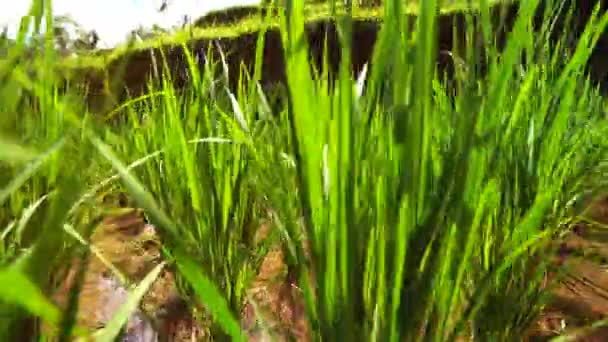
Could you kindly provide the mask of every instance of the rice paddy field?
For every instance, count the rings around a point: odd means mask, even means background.
[[[364,7],[288,0],[270,10],[216,20],[201,20],[199,28],[108,51],[65,57],[55,51],[52,30],[42,31],[40,23],[52,28],[51,0],[34,0],[17,38],[0,61],[0,341],[607,341],[608,304],[608,238],[608,128],[601,48],[608,17],[604,2],[536,0],[508,3],[484,0],[467,3],[384,1],[382,6]],[[332,22],[333,39],[310,34],[310,26]],[[32,48],[27,37],[28,22],[46,38]],[[98,84],[104,106],[92,106],[90,84]],[[375,27],[371,45],[357,35],[362,27]],[[167,44],[180,49],[179,63],[161,48]],[[443,24],[446,17],[458,15],[458,24]],[[208,45],[215,53],[201,53],[202,42]],[[151,58],[130,60],[142,51]],[[502,6],[510,8],[504,17],[497,17]],[[234,55],[221,49],[231,45]]]

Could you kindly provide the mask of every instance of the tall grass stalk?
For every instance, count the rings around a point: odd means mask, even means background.
[[[294,141],[301,208],[312,251],[312,268],[315,273],[316,301],[308,300],[312,321],[323,340],[360,336],[381,340],[422,339],[443,340],[471,334],[482,340],[507,340],[522,336],[543,303],[539,283],[546,264],[529,271],[548,255],[546,245],[564,217],[563,207],[580,188],[584,170],[601,158],[601,149],[584,128],[592,121],[602,126],[601,101],[591,88],[577,86],[586,82],[580,73],[589,55],[590,47],[606,23],[606,14],[590,22],[573,57],[563,70],[539,61],[533,46],[541,45],[541,52],[550,55],[562,52],[534,34],[531,26],[539,1],[522,2],[517,19],[500,56],[492,47],[486,48],[489,75],[457,78],[458,92],[453,99],[435,72],[437,2],[422,1],[414,32],[408,32],[399,1],[386,1],[383,27],[371,63],[373,71],[366,87],[381,96],[368,98],[369,121],[357,121],[354,102],[367,100],[353,96],[353,80],[343,67],[331,95],[324,95],[328,85],[312,76],[305,62],[307,54],[302,3],[288,2],[282,28],[287,63],[290,123]],[[487,1],[482,3],[482,28],[486,36],[492,34]],[[342,36],[343,63],[349,63],[350,41]],[[348,33],[349,19],[337,24]],[[481,48],[467,40],[467,49]],[[529,64],[519,65],[522,53]],[[469,32],[480,29],[469,24]]]

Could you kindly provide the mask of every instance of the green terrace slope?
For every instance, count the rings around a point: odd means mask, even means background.
[[[155,38],[132,44],[123,44],[114,49],[102,50],[86,55],[73,57],[66,60],[67,64],[74,67],[86,67],[101,68],[127,54],[167,45],[173,45],[196,40],[230,39],[246,34],[257,33],[265,24],[270,31],[278,29],[279,24],[276,16],[272,16],[265,22],[263,16],[268,13],[259,6],[236,6],[220,10],[213,11],[201,17],[194,22],[193,28],[159,36]],[[307,17],[310,22],[321,22],[331,20],[332,16],[330,4],[319,4],[306,7]],[[382,7],[354,7],[353,12],[353,18],[357,21],[380,21],[384,10]],[[463,0],[442,7],[440,11],[443,16],[452,16],[456,13],[466,11],[477,10],[477,6],[473,7],[463,5]],[[406,14],[415,16],[419,9],[418,3],[409,3],[404,9]],[[489,0],[490,5],[503,4],[510,4],[516,2],[511,0]],[[345,9],[341,6],[336,6],[337,14],[343,14]]]
[[[256,46],[260,30],[266,26],[264,53],[262,64],[261,81],[263,86],[285,81],[283,52],[276,13],[269,15],[258,7],[235,7],[209,14],[197,20],[193,28],[159,36],[151,40],[123,45],[111,50],[98,51],[91,55],[66,58],[61,67],[63,73],[67,78],[86,83],[88,87],[90,103],[95,108],[113,106],[119,101],[124,100],[127,93],[134,96],[145,92],[147,81],[156,74],[154,65],[157,65],[157,75],[162,75],[162,55],[166,58],[167,64],[172,73],[172,80],[178,88],[186,84],[188,77],[187,64],[182,47],[185,46],[199,58],[210,53],[213,60],[217,61],[224,55],[228,66],[230,87],[237,85],[242,66],[252,76],[255,62]],[[307,31],[311,62],[320,67],[324,53],[325,39],[328,47],[327,55],[331,74],[337,70],[339,63],[339,38],[329,5],[312,5],[307,8]],[[353,72],[359,72],[365,64],[369,62],[373,53],[373,49],[382,21],[383,7],[358,8],[353,11]],[[438,62],[440,70],[451,72],[453,59],[449,54],[441,53],[453,49],[455,36],[460,43],[463,39],[467,16],[472,12],[479,13],[478,8],[455,4],[442,7],[438,22]],[[517,1],[505,1],[491,0],[491,20],[496,31],[495,44],[501,48],[517,13]],[[587,18],[593,7],[592,2],[577,4],[578,17]],[[405,5],[405,14],[414,19],[418,10],[418,4]],[[344,8],[338,8],[338,13],[343,12]],[[555,31],[559,33],[559,21]],[[112,100],[107,102],[109,93]],[[595,73],[603,74],[601,70]]]

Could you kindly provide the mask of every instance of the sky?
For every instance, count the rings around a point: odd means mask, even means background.
[[[154,24],[164,27],[170,27],[180,22],[185,14],[195,19],[212,10],[238,5],[258,4],[261,0],[168,0],[168,7],[163,13],[158,12],[163,0],[52,0],[54,15],[63,15],[68,14],[78,22],[83,28],[88,30],[95,29],[100,37],[100,47],[111,47],[125,40],[129,31],[139,26],[150,27]],[[14,35],[21,17],[27,14],[30,4],[30,0],[0,0],[0,28],[8,25],[10,34]]]

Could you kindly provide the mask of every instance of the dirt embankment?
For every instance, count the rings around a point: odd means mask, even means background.
[[[90,99],[93,108],[100,108],[107,104],[108,85],[115,101],[123,100],[127,94],[135,96],[146,91],[147,81],[154,76],[154,55],[160,65],[161,49],[167,59],[173,82],[179,89],[188,83],[188,68],[181,45],[168,45],[160,47],[139,50],[126,53],[108,63],[104,69],[85,68],[71,72],[89,85]],[[212,60],[220,61],[220,50],[225,54],[229,72],[229,82],[231,87],[236,87],[242,66],[251,76],[254,70],[256,47],[259,32],[255,31],[233,37],[194,40],[188,43],[189,48],[200,62],[207,51],[212,53]],[[329,19],[321,19],[308,22],[306,29],[311,64],[321,68],[326,37],[328,47],[327,54],[331,75],[337,72],[340,60],[339,40],[335,22]],[[438,19],[438,68],[451,74],[453,70],[453,58],[443,52],[452,50],[456,39],[462,43],[466,22],[467,12],[461,11],[441,15]],[[370,61],[381,24],[378,18],[355,19],[353,26],[352,70],[357,73]],[[266,31],[261,81],[264,86],[279,82],[285,82],[285,62],[280,33],[277,29]],[[508,33],[514,22],[519,7],[516,3],[493,6],[490,16],[497,33],[495,41],[499,47],[503,47]],[[583,26],[592,12],[595,2],[601,1],[604,9],[608,0],[584,1],[580,0],[567,0],[566,10],[570,1],[576,1],[576,14],[574,24],[570,23],[567,27],[573,35],[573,42],[579,36]],[[592,79],[601,80],[608,70],[606,59],[608,52],[608,37],[602,37],[589,63]],[[248,7],[240,10],[236,9],[212,14],[198,20],[198,25],[210,25],[214,23],[235,23],[237,18],[250,17],[254,14],[252,8]],[[561,15],[554,25],[554,37],[561,35],[566,27],[563,19],[566,15]],[[540,6],[535,25],[540,29],[544,7]],[[477,34],[478,38],[481,42],[481,34]],[[410,22],[415,22],[413,15]]]

